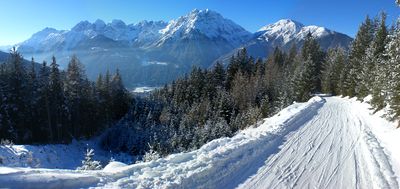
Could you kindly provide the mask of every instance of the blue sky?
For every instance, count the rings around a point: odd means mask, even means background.
[[[389,23],[393,22],[400,14],[400,8],[395,6],[394,0],[0,0],[0,45],[14,44],[28,38],[34,33],[41,30],[46,27],[53,27],[57,29],[69,29],[81,20],[87,20],[92,22],[99,18],[108,22],[114,19],[121,19],[127,23],[135,23],[142,20],[161,20],[168,21],[188,13],[194,8],[201,9],[209,8],[220,13],[225,17],[230,19],[252,32],[267,24],[269,24],[283,18],[288,18],[296,20],[304,24],[309,25],[313,24],[325,27],[354,36],[360,23],[364,19],[367,14],[374,16],[384,9],[388,14]]]

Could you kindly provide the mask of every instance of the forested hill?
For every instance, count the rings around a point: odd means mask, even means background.
[[[5,63],[9,60],[11,56],[10,53],[8,53],[0,51],[0,64]],[[32,60],[23,59],[22,62],[24,66],[28,67],[32,65],[32,61]],[[33,65],[35,65],[35,68],[40,68],[40,64],[36,63],[38,62],[33,61],[34,64]]]
[[[14,49],[9,55],[5,62],[0,65],[0,139],[6,139],[14,141],[16,143],[68,143],[73,139],[79,139],[83,137],[92,137],[118,121],[127,112],[130,102],[130,97],[122,83],[122,80],[118,70],[112,75],[108,72],[103,76],[99,75],[98,80],[94,82],[89,81],[85,74],[84,68],[77,57],[73,56],[70,61],[66,70],[59,70],[55,56],[50,64],[43,62],[38,69],[36,63],[26,64],[21,54]]]

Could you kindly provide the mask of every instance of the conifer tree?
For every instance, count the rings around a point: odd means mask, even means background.
[[[345,95],[351,96],[355,96],[359,94],[360,90],[361,82],[361,78],[360,74],[362,71],[362,61],[366,51],[374,37],[374,24],[372,20],[367,16],[365,20],[361,25],[356,35],[356,37],[352,43],[349,56],[349,66],[346,80],[344,81],[347,88]]]
[[[381,90],[379,89],[374,89],[370,87],[373,85],[375,75],[377,72],[378,67],[383,66],[379,64],[385,60],[384,52],[385,46],[387,42],[387,37],[388,33],[386,23],[386,14],[382,12],[380,19],[376,24],[376,31],[373,40],[369,46],[366,50],[365,55],[362,60],[360,64],[361,64],[361,71],[359,76],[360,80],[358,91],[358,97],[363,98],[369,94],[373,93],[373,90]],[[378,87],[380,86],[375,86]]]
[[[324,54],[323,54],[317,41],[312,37],[311,33],[309,33],[306,38],[303,46],[301,52],[302,60],[302,64],[297,67],[293,77],[294,77],[292,82],[294,99],[298,101],[305,101],[309,99],[311,94],[317,92],[321,92],[321,81],[322,63]]]
[[[323,63],[324,70],[322,74],[322,88],[324,93],[329,93],[335,95],[340,94],[340,74],[337,74],[342,72],[346,61],[345,54],[344,50],[341,48],[337,48],[333,49],[329,49],[324,64]]]
[[[396,29],[392,35],[390,37],[390,42],[386,45],[387,62],[389,70],[389,81],[385,84],[390,87],[389,89],[389,93],[388,98],[390,101],[391,108],[393,109],[393,114],[396,118],[400,116],[400,55],[399,57],[400,51],[400,21],[398,21],[397,24]]]
[[[317,76],[315,74],[315,64],[310,56],[306,61],[304,61],[302,66],[297,68],[293,81],[294,95],[295,100],[300,101],[306,101],[310,98],[313,91],[316,91],[316,87],[315,82]]]
[[[95,155],[93,149],[87,149],[86,153],[85,154],[84,160],[82,160],[82,166],[81,166],[76,169],[81,170],[100,170],[102,167],[99,161],[93,160],[93,156]]]
[[[45,138],[50,142],[54,142],[54,137],[52,125],[52,119],[50,107],[50,97],[49,76],[49,70],[47,66],[47,62],[43,60],[39,73],[39,85],[38,89],[39,93],[39,111],[42,116],[40,116],[39,121],[40,119],[43,125],[47,127],[42,129],[42,131],[49,134],[42,136],[36,136],[39,138]]]
[[[15,138],[14,141],[23,141],[29,139],[23,136],[30,131],[25,128],[25,126],[27,123],[25,118],[29,116],[27,110],[30,103],[28,102],[29,98],[29,95],[27,83],[28,74],[23,65],[23,59],[22,55],[13,48],[10,54],[10,61],[8,64],[9,77],[8,78],[10,95],[8,97],[8,102],[10,109],[9,113],[10,117],[13,121],[13,127],[20,138]]]
[[[66,115],[64,111],[65,107],[64,101],[65,102],[64,88],[62,80],[60,70],[59,72],[57,61],[56,63],[56,59],[53,55],[52,59],[52,63],[50,64],[49,83],[49,94],[50,110],[52,119],[52,126],[55,130],[54,131],[56,138],[57,141],[59,141],[66,137],[63,135],[67,132],[62,130],[62,125],[64,121],[63,118]]]
[[[318,43],[315,38],[310,34],[312,33],[308,33],[302,48],[301,53],[303,60],[309,63],[313,63],[307,68],[311,68],[310,72],[311,72],[313,76],[311,81],[313,86],[313,91],[310,92],[320,92],[321,90],[321,78],[322,64],[324,56],[324,55]]]
[[[115,74],[112,79],[111,84],[111,98],[113,101],[112,105],[114,106],[110,109],[112,109],[113,115],[112,120],[116,120],[122,117],[128,110],[129,106],[128,101],[129,103],[129,97],[127,92],[123,84],[123,82],[120,74],[118,69],[117,69]]]
[[[71,131],[73,136],[77,136],[80,131],[81,133],[81,123],[80,119],[82,118],[84,112],[83,108],[85,103],[85,98],[83,89],[85,84],[83,66],[80,62],[76,56],[72,56],[67,68],[65,86],[65,91],[66,93],[69,118],[70,125],[72,129]]]

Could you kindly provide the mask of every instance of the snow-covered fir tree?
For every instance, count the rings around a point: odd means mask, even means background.
[[[390,86],[389,98],[391,107],[393,110],[393,114],[396,118],[400,116],[400,18],[397,23],[397,26],[395,31],[391,34],[389,38],[389,42],[386,47],[387,58],[387,62],[389,70],[389,79],[390,79],[386,85]]]
[[[93,157],[95,155],[94,153],[94,149],[87,149],[85,155],[84,160],[82,160],[82,165],[76,169],[81,170],[98,170],[102,169],[102,167],[99,161],[94,160]]]
[[[346,88],[345,95],[354,96],[358,95],[360,91],[360,87],[361,81],[360,73],[362,73],[363,65],[363,58],[367,49],[372,41],[374,36],[374,25],[372,20],[367,16],[365,20],[361,25],[358,31],[354,40],[351,45],[351,48],[349,54],[349,63],[347,71],[348,71],[345,83]]]

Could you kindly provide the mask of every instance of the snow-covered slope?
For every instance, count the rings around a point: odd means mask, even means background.
[[[114,162],[101,171],[83,171],[11,168],[4,167],[0,168],[0,183],[5,187],[15,187],[28,186],[33,189],[48,186],[60,188],[98,187],[103,188],[251,188],[399,188],[400,168],[400,163],[398,143],[400,132],[394,129],[393,124],[377,116],[371,114],[370,107],[353,99],[334,97],[315,97],[306,103],[296,103],[283,110],[273,117],[264,120],[259,127],[247,129],[230,138],[223,138],[212,141],[195,151],[176,154],[150,162],[131,165],[126,165]]]
[[[94,159],[99,161],[103,164],[107,164],[111,158],[128,163],[134,162],[133,157],[126,154],[113,154],[102,149],[99,143],[99,140],[93,140],[89,141],[74,141],[70,144],[66,145],[61,144],[47,145],[0,145],[0,166],[11,167],[30,167],[35,168],[68,169],[75,169],[83,164],[80,162],[84,159],[84,155],[87,149],[95,149],[95,154]]]

